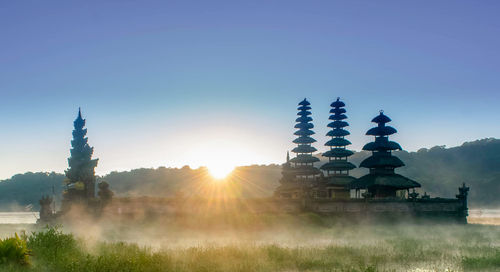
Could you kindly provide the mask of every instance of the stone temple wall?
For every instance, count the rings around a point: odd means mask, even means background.
[[[148,214],[160,216],[167,216],[180,213],[188,215],[203,214],[210,212],[231,214],[246,213],[296,213],[311,212],[321,214],[325,216],[334,216],[352,218],[381,218],[385,217],[396,218],[408,218],[412,217],[451,220],[465,223],[467,216],[467,208],[465,203],[458,199],[445,199],[441,198],[409,200],[401,199],[347,199],[343,200],[327,199],[279,199],[275,198],[257,199],[236,199],[217,202],[206,200],[143,199],[145,198],[138,198],[125,201],[116,198],[114,203],[107,208],[107,213],[118,215],[128,215],[135,216],[143,214]]]
[[[455,212],[461,211],[462,207],[462,203],[457,200],[453,200],[443,199],[443,201],[420,201],[416,202],[406,201],[351,201],[310,201],[306,203],[306,208],[309,210],[322,213],[358,213],[362,212],[377,213],[391,212],[392,213],[410,213]]]

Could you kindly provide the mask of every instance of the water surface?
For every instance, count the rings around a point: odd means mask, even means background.
[[[39,217],[39,212],[0,212],[0,224],[35,224],[37,220]]]

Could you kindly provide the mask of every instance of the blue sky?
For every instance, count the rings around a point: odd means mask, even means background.
[[[383,108],[399,132],[394,138],[408,151],[436,145],[457,146],[467,141],[488,137],[500,137],[500,52],[500,3],[496,1],[84,1],[3,1],[0,5],[0,151],[0,178],[27,171],[62,171],[66,168],[73,121],[80,105],[87,120],[90,142],[100,160],[98,174],[141,167],[207,165],[215,158],[231,157],[234,164],[281,163],[287,150],[292,149],[293,129],[297,103],[306,96],[311,101],[318,149],[323,151],[330,102],[339,96],[346,102],[350,125],[352,149],[358,150],[371,139],[363,134],[371,127],[370,120]]]

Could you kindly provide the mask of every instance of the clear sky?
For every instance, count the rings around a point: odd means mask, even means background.
[[[27,171],[63,171],[67,166],[73,121],[80,105],[87,122],[89,141],[100,161],[97,170],[99,174],[142,167],[178,167],[188,164],[194,167],[228,161],[233,165],[281,163],[292,144],[297,103],[306,96],[311,101],[319,152],[325,150],[329,105],[338,95],[347,103],[353,150],[358,150],[371,139],[363,134],[371,127],[370,120],[383,108],[399,132],[394,138],[408,151],[436,145],[457,146],[467,141],[488,137],[500,137],[500,1],[494,1],[200,1],[1,1],[0,9],[0,178]]]

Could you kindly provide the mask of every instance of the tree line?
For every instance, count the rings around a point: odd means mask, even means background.
[[[460,146],[451,148],[438,146],[428,149],[421,149],[416,152],[399,151],[395,153],[407,166],[400,168],[396,172],[422,183],[421,193],[427,192],[432,197],[441,197],[454,198],[458,191],[458,187],[464,182],[471,187],[469,200],[471,207],[499,207],[500,200],[500,139],[489,138],[471,142],[467,142]],[[208,184],[212,184],[212,178],[206,168],[192,169],[186,166],[182,168],[170,168],[162,167],[155,169],[148,169],[144,168],[121,172],[113,172],[98,178],[98,182],[106,180],[117,196],[141,196],[172,197],[180,194],[186,196],[193,195],[206,196],[213,192]],[[4,211],[29,209],[38,210],[38,201],[42,195],[52,195],[53,188],[56,201],[60,203],[65,175],[58,173],[29,173],[19,174],[0,182],[0,209]],[[238,167],[229,178],[225,185],[218,185],[223,187],[222,192],[232,196],[252,198],[257,197],[270,197],[279,184],[278,180],[281,176],[281,165],[257,165]],[[357,165],[370,154],[366,152],[356,152],[349,160]],[[367,173],[367,169],[357,168],[352,171],[352,176],[359,177]]]

